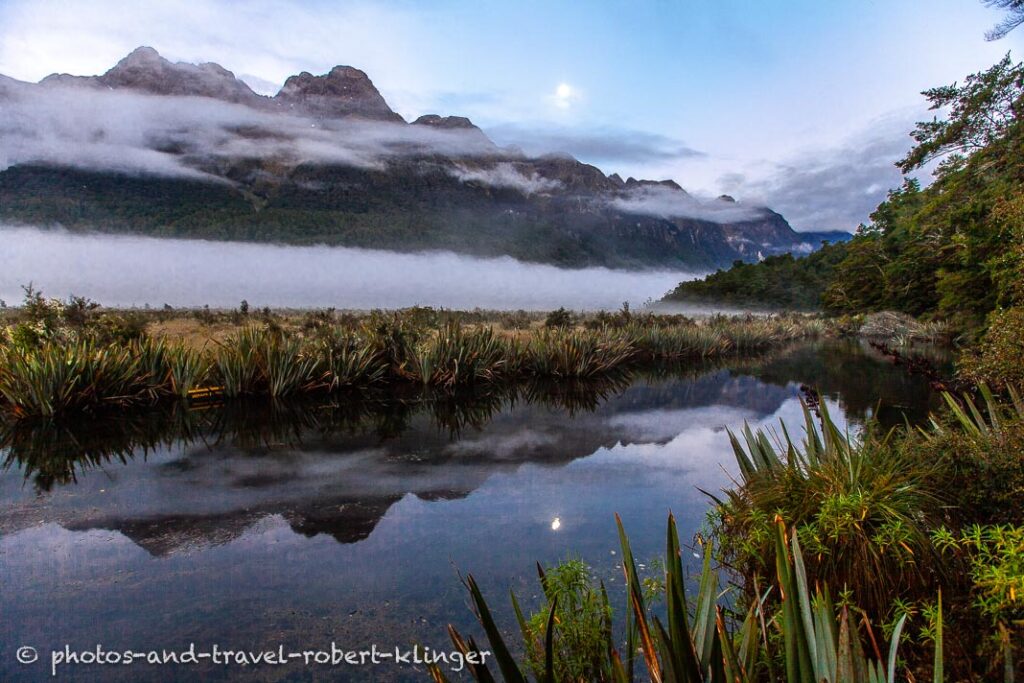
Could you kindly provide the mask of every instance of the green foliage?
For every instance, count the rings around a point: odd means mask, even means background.
[[[563,307],[550,312],[546,318],[544,323],[547,328],[564,328],[571,327],[574,323],[574,319],[572,313]]]
[[[768,257],[757,263],[735,262],[729,270],[719,270],[703,279],[683,282],[665,297],[666,300],[719,303],[774,309],[813,310],[821,308],[822,293],[833,278],[836,265],[845,258],[848,247],[844,243],[824,244],[821,249],[803,258],[795,258],[790,254]]]
[[[974,524],[1024,524],[1024,514],[1020,502],[1024,497],[1024,403],[1015,391],[1010,390],[1009,405],[1002,405],[987,389],[982,389],[984,401],[980,407],[968,396],[961,398],[961,404],[947,397],[950,408],[948,416],[934,419],[932,430],[909,444],[906,450],[914,454],[919,461],[933,463],[935,467],[934,481],[937,489],[945,492],[947,515],[959,526],[965,527]]]
[[[606,679],[610,674],[607,665],[607,644],[611,638],[612,612],[604,586],[595,586],[591,578],[592,569],[579,559],[570,559],[546,570],[538,569],[544,596],[544,604],[527,619],[523,620],[518,604],[514,603],[526,647],[527,665],[537,679],[543,679],[550,652],[553,663],[554,679],[561,681],[592,681]],[[558,627],[549,632],[548,625],[552,622]],[[546,638],[552,633],[550,643]]]
[[[1022,111],[1021,105],[1024,92],[1024,75],[1019,64],[1013,64],[1008,53],[1002,60],[985,72],[969,75],[961,86],[956,84],[929,89],[923,93],[930,103],[932,110],[949,109],[946,119],[918,123],[913,135],[917,144],[899,164],[902,171],[908,172],[921,167],[930,160],[951,154],[970,153],[1002,142],[1010,129],[1017,124]]]
[[[268,312],[245,316],[247,327],[201,351],[144,337],[146,317],[140,314],[89,314],[77,328],[67,323],[66,310],[82,310],[54,300],[45,300],[34,292],[20,323],[8,327],[0,351],[6,361],[0,365],[0,380],[8,389],[0,403],[0,410],[16,418],[119,406],[167,398],[234,397],[256,395],[278,397],[388,384],[414,383],[449,391],[471,386],[497,386],[517,381],[612,379],[640,363],[762,350],[792,339],[818,335],[821,322],[802,318],[736,319],[717,318],[700,325],[684,319],[629,315],[629,322],[615,328],[539,328],[524,336],[501,334],[489,325],[465,323],[480,314],[453,313],[424,308],[392,313],[374,312],[362,322],[327,312],[286,329],[279,316]],[[94,363],[112,363],[126,383],[120,393],[89,384]],[[205,309],[200,314],[218,320],[217,315]]]
[[[154,398],[154,393],[162,389],[162,377],[154,377],[149,352],[153,347],[147,342],[131,346],[102,346],[89,340],[70,343],[46,342],[34,348],[0,347],[0,393],[8,409],[17,417],[50,417],[66,412],[98,409],[105,405],[137,403]]]
[[[330,392],[342,387],[371,386],[383,381],[389,370],[387,361],[377,345],[367,338],[365,331],[361,332],[330,327],[321,329],[311,342],[311,353],[321,359],[322,380]]]
[[[1010,624],[1024,622],[1024,526],[1002,525],[982,525],[974,524],[957,536],[946,529],[936,530],[934,540],[945,552],[966,557],[968,563],[975,603],[979,610],[995,622]]]
[[[321,358],[308,354],[303,348],[300,340],[267,328],[249,326],[220,345],[213,362],[223,394],[231,398],[248,394],[267,394],[274,398],[313,388],[321,384]]]
[[[498,381],[518,371],[519,355],[518,345],[499,337],[489,328],[467,330],[457,322],[450,322],[420,347],[413,360],[412,372],[425,384],[449,388],[454,386]]]
[[[987,328],[976,349],[967,353],[961,358],[960,369],[964,377],[977,384],[986,384],[998,389],[1010,387],[1024,387],[1024,306],[997,310],[990,315]]]
[[[542,377],[583,378],[608,373],[624,367],[636,357],[636,349],[628,337],[613,331],[590,331],[560,328],[545,328],[532,338],[526,348],[527,363],[532,373]]]
[[[741,438],[729,432],[741,477],[738,488],[728,491],[712,518],[723,544],[721,556],[747,576],[763,572],[773,563],[772,522],[776,515],[793,522],[804,546],[811,552],[810,572],[817,580],[829,583],[836,591],[850,587],[865,605],[883,611],[893,596],[912,586],[927,585],[933,551],[929,541],[929,522],[939,515],[940,505],[929,485],[931,469],[882,436],[869,433],[859,440],[841,432],[831,419],[825,403],[820,404],[820,428],[808,407],[804,407],[806,437],[801,444],[795,441],[784,423],[778,444],[764,431],[755,432],[745,427]]]
[[[788,534],[780,519],[774,526],[772,534],[776,559],[774,601],[759,597],[739,619],[728,618],[728,597],[720,591],[717,575],[710,566],[711,549],[707,549],[696,595],[687,595],[679,541],[674,518],[669,516],[665,562],[665,621],[648,608],[626,532],[617,517],[627,598],[626,641],[622,656],[614,639],[606,593],[591,583],[584,567],[567,565],[556,589],[546,574],[540,572],[547,604],[527,622],[522,615],[514,595],[512,599],[526,644],[527,666],[522,668],[496,625],[487,601],[471,576],[466,580],[476,611],[505,681],[528,681],[526,670],[539,682],[594,683],[635,681],[640,657],[643,661],[641,670],[652,683],[684,683],[782,681],[789,683],[896,683],[899,669],[898,652],[905,617],[896,624],[887,657],[865,655],[864,640],[876,648],[876,639],[866,621],[862,634],[847,605],[836,606],[822,587],[812,592],[797,534]],[[573,636],[562,633],[579,625],[580,616],[559,617],[564,599],[579,601],[582,596],[592,605],[585,618],[586,636],[577,647]],[[449,633],[456,648],[466,655],[480,651],[476,643],[449,625]],[[943,647],[941,638],[935,638],[935,680],[942,680]],[[477,681],[495,681],[486,665],[469,668]],[[446,680],[439,668],[429,670],[435,681]]]

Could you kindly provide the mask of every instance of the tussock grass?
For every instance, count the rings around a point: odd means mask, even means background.
[[[519,371],[520,351],[518,342],[499,337],[489,328],[467,329],[455,322],[449,322],[427,341],[416,349],[412,371],[423,384],[443,387],[501,381]]]
[[[121,346],[102,346],[89,340],[70,344],[47,344],[38,348],[0,348],[0,394],[5,402],[5,408],[16,417],[33,416],[49,417],[65,412],[96,408],[104,404],[129,404],[153,399],[164,391],[162,359],[149,342]]]
[[[587,378],[609,373],[633,361],[637,355],[637,347],[630,337],[622,333],[606,329],[592,331],[557,328],[547,328],[537,333],[530,341],[527,348],[525,365],[531,375],[543,377],[574,378]]]
[[[810,409],[804,406],[805,438],[798,442],[784,423],[780,434],[744,429],[741,435],[729,434],[740,472],[737,488],[727,491],[713,515],[723,541],[723,558],[741,565],[736,568],[749,576],[771,567],[773,552],[771,537],[774,515],[781,515],[796,527],[802,544],[810,552],[809,571],[815,578],[826,579],[838,590],[848,587],[856,592],[866,606],[887,609],[892,596],[911,585],[925,586],[932,583],[936,557],[928,532],[940,520],[941,504],[930,483],[935,470],[895,445],[889,435],[868,434],[858,439],[838,429],[823,401],[818,425]]]
[[[821,322],[805,318],[714,318],[704,321],[621,314],[589,327],[550,326],[504,333],[480,322],[468,324],[455,314],[425,316],[418,310],[415,315],[377,313],[335,325],[329,317],[298,329],[286,329],[270,316],[261,323],[246,315],[246,326],[197,350],[186,343],[145,337],[126,342],[92,335],[87,327],[68,341],[67,336],[29,337],[7,333],[0,345],[0,411],[14,418],[43,417],[189,396],[194,391],[234,398],[257,395],[276,397],[389,384],[413,383],[442,389],[536,379],[594,379],[629,370],[645,364],[705,359],[763,351],[796,339],[820,334]]]

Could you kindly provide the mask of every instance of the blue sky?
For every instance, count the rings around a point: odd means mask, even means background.
[[[672,179],[703,195],[728,192],[743,201],[766,203],[782,211],[800,229],[853,228],[899,179],[891,164],[907,148],[912,123],[924,114],[921,89],[950,82],[991,65],[1007,52],[1024,53],[1024,29],[1002,41],[987,44],[982,35],[1000,16],[974,0],[847,0],[744,2],[738,0],[566,2],[447,0],[432,2],[313,2],[178,0],[153,2],[0,0],[0,74],[35,81],[52,72],[100,74],[138,44],[150,45],[172,60],[218,62],[258,88],[271,93],[288,75],[303,70],[321,74],[337,63],[364,68],[395,110],[409,118],[428,113],[468,115],[501,143],[516,143],[531,151],[568,151],[610,173]]]

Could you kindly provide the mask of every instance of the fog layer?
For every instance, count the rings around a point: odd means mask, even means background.
[[[420,305],[465,309],[475,308],[547,310],[563,306],[577,310],[613,309],[628,301],[635,306],[651,298],[658,299],[684,279],[692,279],[697,273],[658,271],[633,272],[594,268],[571,270],[545,265],[522,263],[510,258],[475,258],[444,252],[416,254],[324,246],[305,247],[70,233],[65,231],[0,225],[0,252],[4,257],[0,273],[0,298],[13,305],[22,299],[21,286],[30,282],[49,296],[83,295],[109,306],[188,306],[235,307],[243,298],[254,306],[291,307],[390,308]]]

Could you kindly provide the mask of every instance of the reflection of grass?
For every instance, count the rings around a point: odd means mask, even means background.
[[[8,335],[0,346],[0,408],[9,418],[49,417],[150,403],[197,394],[236,397],[249,395],[282,396],[335,392],[344,388],[413,383],[443,389],[496,384],[548,377],[560,379],[609,377],[635,367],[727,357],[768,349],[822,332],[822,321],[805,318],[715,318],[699,323],[684,319],[648,317],[613,320],[614,324],[575,328],[536,328],[506,336],[487,326],[465,325],[451,318],[439,327],[424,326],[417,317],[396,314],[375,314],[352,325],[316,324],[300,330],[283,328],[271,319],[265,324],[251,324],[199,351],[180,343],[146,337],[127,343],[97,340],[86,327],[76,332],[78,341],[40,337],[28,341]]]
[[[599,403],[629,386],[628,375],[614,378],[559,383],[540,381],[524,385],[496,384],[452,391],[412,384],[359,391],[350,389],[327,396],[297,396],[287,399],[242,398],[217,404],[189,408],[185,403],[171,402],[148,409],[123,410],[115,414],[66,416],[62,418],[0,421],[0,449],[3,467],[17,466],[42,489],[74,482],[79,472],[111,462],[122,462],[170,444],[215,446],[222,443],[245,450],[298,446],[307,438],[324,438],[333,435],[372,435],[381,440],[395,439],[408,430],[416,415],[426,415],[439,431],[455,438],[468,429],[482,429],[497,413],[518,402],[536,403],[572,413],[595,409]]]

